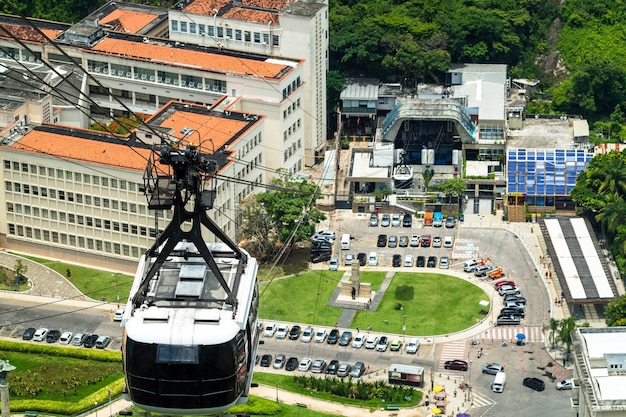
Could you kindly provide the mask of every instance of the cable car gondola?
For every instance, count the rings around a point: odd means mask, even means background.
[[[155,243],[140,260],[122,322],[124,329],[122,347],[125,382],[124,397],[146,411],[172,414],[203,415],[219,413],[247,401],[259,336],[257,324],[258,292],[256,277],[258,262],[231,240],[206,213],[213,205],[216,191],[203,189],[216,172],[216,164],[192,145],[180,150],[177,146],[162,145],[158,162],[167,167],[167,175],[159,175],[153,156],[146,170],[146,190],[149,208],[155,210],[174,209],[172,219]],[[203,230],[216,238],[214,242],[207,243],[203,237]]]

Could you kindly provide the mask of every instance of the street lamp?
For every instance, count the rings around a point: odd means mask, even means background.
[[[406,344],[406,315],[403,315],[403,344]]]
[[[110,417],[113,416],[112,411],[112,406],[111,395],[111,391],[109,388],[108,392],[109,398],[109,409]]]

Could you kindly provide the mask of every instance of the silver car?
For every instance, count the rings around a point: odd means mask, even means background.
[[[303,343],[310,343],[312,339],[314,334],[314,330],[313,327],[309,326],[303,331],[302,335],[301,340]]]

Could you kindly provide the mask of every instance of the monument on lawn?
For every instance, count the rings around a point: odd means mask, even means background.
[[[0,360],[0,382],[1,416],[4,417],[10,417],[9,390],[9,385],[7,379],[6,379],[8,372],[12,371],[16,369],[16,367],[10,364],[8,360]]]

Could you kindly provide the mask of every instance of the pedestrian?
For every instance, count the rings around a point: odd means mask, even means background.
[[[360,333],[360,328],[358,327],[356,327],[357,334]]]
[[[455,398],[457,397],[457,392],[456,388],[455,388],[453,393]]]
[[[336,329],[338,326],[338,322],[336,322],[335,327]]]
[[[558,305],[559,300],[558,296],[555,296],[554,301],[555,305]]]
[[[368,325],[367,330],[369,333],[372,329],[371,325]]]

